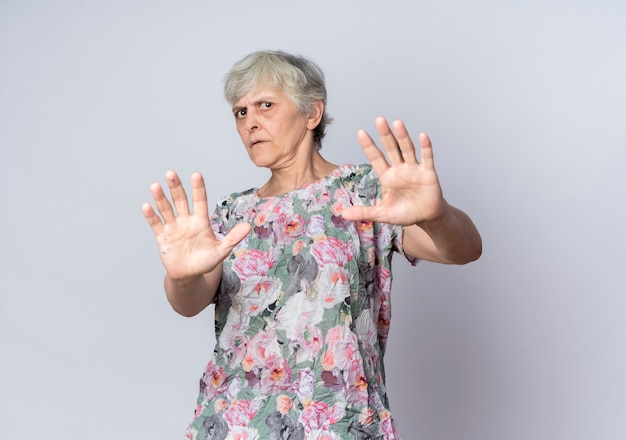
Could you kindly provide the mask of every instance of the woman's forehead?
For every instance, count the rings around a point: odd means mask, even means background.
[[[281,98],[288,97],[285,91],[280,87],[275,85],[259,84],[252,87],[248,90],[238,99],[236,104],[241,104],[245,102],[255,102],[262,101],[266,100],[270,98]]]

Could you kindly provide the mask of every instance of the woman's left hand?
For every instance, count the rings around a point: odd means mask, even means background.
[[[420,152],[420,161],[417,157],[414,144],[403,122],[399,120],[394,121],[392,130],[384,117],[378,117],[375,122],[382,144],[387,154],[388,160],[366,131],[359,130],[357,138],[379,179],[382,190],[382,202],[373,207],[357,206],[343,208],[341,215],[348,220],[368,220],[405,226],[436,221],[444,215],[449,207],[443,197],[442,191],[434,165],[431,141],[427,134],[422,132],[419,136]]]

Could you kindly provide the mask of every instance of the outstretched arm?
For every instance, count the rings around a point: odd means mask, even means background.
[[[380,117],[376,119],[376,127],[387,156],[379,149],[366,131],[360,130],[356,136],[380,181],[382,189],[382,200],[380,204],[371,207],[359,206],[345,208],[341,215],[348,220],[368,220],[405,226],[403,245],[406,253],[417,258],[436,262],[452,264],[464,264],[477,259],[483,250],[480,235],[469,217],[460,210],[448,204],[444,198],[437,174],[435,170],[431,143],[426,133],[419,134],[420,152],[420,160],[418,160],[413,142],[403,122],[398,120],[393,123],[393,132],[385,119]]]
[[[159,184],[155,183],[151,185],[150,189],[160,217],[155,212],[151,205],[146,202],[142,207],[143,215],[155,234],[161,259],[166,271],[164,284],[167,297],[174,310],[185,316],[193,316],[201,311],[212,302],[220,282],[222,262],[234,247],[238,243],[246,236],[250,229],[250,225],[246,223],[238,224],[221,241],[216,237],[210,225],[206,192],[203,178],[200,173],[194,173],[191,178],[193,213],[189,210],[186,192],[176,172],[168,171],[166,177],[176,212]]]

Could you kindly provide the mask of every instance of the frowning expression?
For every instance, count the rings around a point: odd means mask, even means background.
[[[314,147],[312,130],[318,125],[319,119],[302,114],[291,99],[282,89],[269,87],[261,87],[248,93],[238,100],[233,108],[237,129],[252,161],[258,166],[274,169],[298,163],[307,158]]]

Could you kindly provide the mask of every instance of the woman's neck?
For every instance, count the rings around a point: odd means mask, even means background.
[[[264,197],[271,197],[286,193],[323,178],[330,174],[338,166],[329,162],[322,157],[318,150],[314,150],[309,161],[303,165],[274,169],[271,170],[272,175],[268,181],[258,191],[259,196]]]

